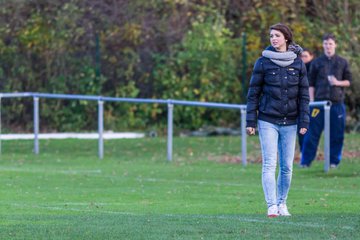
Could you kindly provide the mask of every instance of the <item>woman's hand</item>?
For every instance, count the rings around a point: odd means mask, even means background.
[[[246,130],[248,135],[255,135],[255,128],[249,127],[247,127]]]
[[[301,128],[299,131],[300,134],[304,135],[307,131],[307,129],[305,128]]]

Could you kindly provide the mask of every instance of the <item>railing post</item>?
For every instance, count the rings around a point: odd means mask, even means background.
[[[101,100],[99,100],[98,103],[98,132],[99,136],[98,141],[98,155],[100,159],[103,159],[103,154],[104,156],[103,149],[104,151],[103,140],[103,108],[104,102]]]
[[[0,95],[0,154],[2,154],[2,98]]]
[[[327,172],[329,171],[330,163],[330,111],[331,105],[327,104],[325,105],[324,106],[324,123],[325,127],[324,138],[324,171]]]
[[[247,145],[246,124],[246,109],[241,108],[241,133],[242,151],[242,162],[243,166],[246,166],[247,164]]]
[[[39,154],[39,98],[37,97],[35,97],[33,98],[34,102],[34,117],[33,115],[34,121],[34,152],[35,154]]]
[[[168,123],[167,140],[167,159],[168,161],[172,161],[172,157],[173,139],[173,110],[174,106],[169,100],[168,107]]]

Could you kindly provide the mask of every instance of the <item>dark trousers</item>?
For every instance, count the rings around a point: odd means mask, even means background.
[[[333,104],[330,109],[330,164],[336,164],[334,165],[340,164],[343,145],[345,128],[346,113],[345,106],[342,102],[337,104]],[[301,165],[310,165],[316,156],[316,153],[321,135],[324,128],[324,108],[312,107],[310,109],[310,124],[308,132],[305,134],[302,145],[302,152]]]

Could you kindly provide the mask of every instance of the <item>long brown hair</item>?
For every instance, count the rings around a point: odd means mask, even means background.
[[[294,43],[293,40],[293,36],[292,32],[288,26],[284,24],[280,23],[278,23],[271,26],[270,27],[269,31],[274,30],[280,31],[284,36],[284,37],[287,41],[286,43],[287,47],[287,49],[290,44]]]

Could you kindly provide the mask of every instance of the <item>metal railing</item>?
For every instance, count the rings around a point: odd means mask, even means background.
[[[167,124],[167,160],[172,162],[173,148],[173,115],[174,105],[181,105],[201,107],[208,107],[240,110],[241,122],[241,143],[242,164],[246,167],[247,160],[246,109],[246,105],[217,103],[176,100],[168,99],[169,100],[153,99],[129,98],[121,98],[97,96],[85,95],[57,94],[37,93],[0,93],[0,141],[1,139],[1,98],[17,98],[32,97],[34,102],[34,113],[33,117],[34,125],[34,153],[38,155],[40,151],[39,146],[39,133],[40,121],[39,98],[58,99],[81,100],[98,101],[98,157],[103,160],[104,154],[104,143],[103,138],[104,126],[103,116],[104,106],[104,102],[117,102],[157,104],[166,104],[168,109]],[[326,173],[329,170],[330,162],[330,102],[323,101],[321,102],[314,102],[310,103],[310,106],[315,106],[324,107],[325,115],[325,145],[324,143],[325,160],[324,169]],[[0,153],[1,151],[1,143],[0,145]]]

